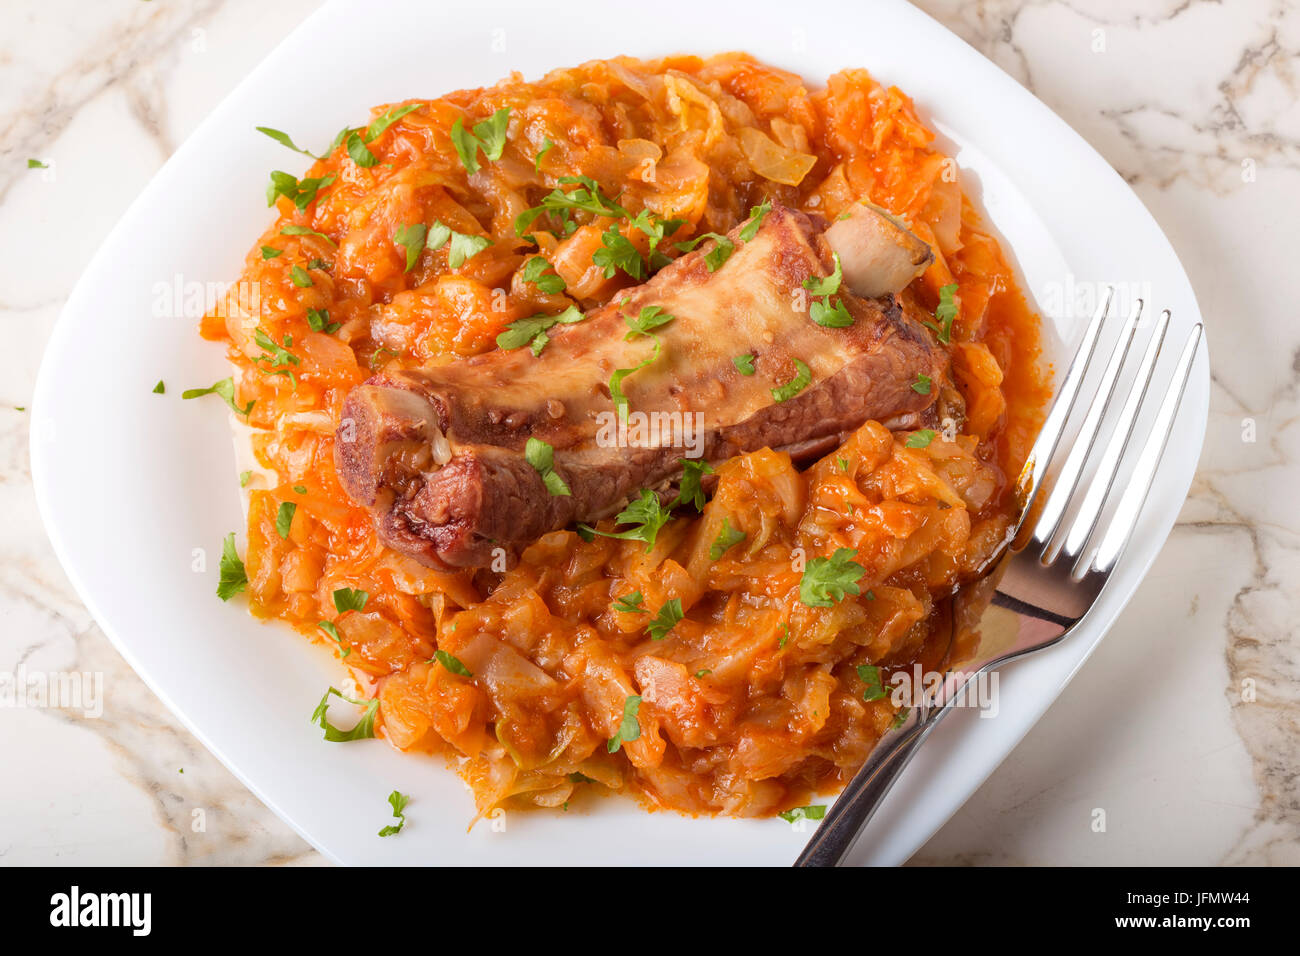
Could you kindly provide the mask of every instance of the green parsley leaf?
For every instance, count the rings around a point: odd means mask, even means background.
[[[466,260],[472,257],[486,248],[494,244],[492,240],[483,236],[469,235],[451,231],[448,260],[449,267],[453,269],[460,268]]]
[[[709,556],[711,560],[717,561],[732,547],[744,540],[746,536],[745,532],[730,528],[729,519],[724,516],[721,530],[710,547]]]
[[[503,108],[494,112],[490,118],[476,124],[473,129],[473,133],[477,138],[486,157],[491,161],[499,160],[503,153],[505,144],[510,112],[510,108]]]
[[[824,818],[826,810],[826,805],[811,805],[803,807],[798,807],[788,811],[780,812],[779,817],[788,822],[793,823],[801,819],[812,820],[820,820]]]
[[[377,138],[392,125],[406,115],[420,108],[424,104],[408,104],[390,110],[373,120],[366,129],[364,139],[367,144]]]
[[[957,315],[957,307],[953,297],[959,287],[955,283],[943,286],[940,290],[940,302],[935,311],[935,316],[938,324],[926,322],[925,325],[935,331],[940,342],[949,343],[951,339],[951,331],[953,323]]]
[[[340,328],[341,324],[337,322],[329,322],[329,310],[307,309],[307,317],[309,328],[313,331],[331,334]]]
[[[413,224],[404,224],[398,227],[394,234],[394,242],[404,247],[406,264],[403,272],[409,272],[414,267],[425,247],[428,232],[428,228],[423,222]]]
[[[48,169],[49,165],[38,159],[33,159],[29,158],[27,161],[27,169]]]
[[[250,400],[246,407],[241,408],[236,404],[233,378],[226,378],[215,383],[207,388],[188,389],[182,392],[182,400],[188,400],[210,394],[217,394],[237,413],[245,416],[249,414],[254,404],[254,400]]]
[[[863,695],[863,700],[869,702],[887,697],[887,691],[884,684],[880,667],[875,665],[859,665],[856,669],[857,676],[867,685]]]
[[[897,729],[903,726],[907,719],[910,713],[910,708],[902,708],[897,714],[890,725],[890,729]]]
[[[631,331],[624,337],[629,341],[639,335],[649,336],[652,330],[672,322],[675,316],[665,313],[660,305],[644,306],[636,317],[624,316],[624,320]]]
[[[357,166],[365,168],[373,167],[377,163],[377,159],[363,140],[360,134],[354,130],[346,136],[346,148],[349,156]]]
[[[295,177],[282,171],[276,170],[271,173],[267,191],[267,207],[274,206],[277,196],[284,195],[301,211],[305,210],[316,198],[319,190],[333,183],[336,177],[332,174],[323,177],[307,178],[300,181]]]
[[[473,674],[467,666],[456,657],[448,652],[440,649],[435,651],[434,660],[452,673],[468,678],[472,678]]]
[[[770,390],[775,401],[779,403],[787,401],[794,397],[811,383],[811,373],[809,367],[799,359],[793,359],[796,367],[796,375],[788,383]]]
[[[470,175],[476,174],[480,169],[477,157],[480,144],[475,135],[464,128],[463,119],[458,117],[454,122],[449,133],[451,141],[466,171]]]
[[[567,777],[570,782],[577,783],[589,783],[594,784],[599,782],[584,774],[575,771],[568,774]]]
[[[291,138],[284,132],[271,128],[259,126],[255,129],[282,145],[294,151],[315,159],[321,159],[325,157],[319,156],[297,146]]]
[[[936,436],[936,432],[931,429],[921,429],[912,433],[907,439],[905,443],[905,447],[920,449],[928,447]]]
[[[301,288],[310,287],[314,284],[308,272],[300,266],[295,264],[291,269],[291,279],[294,285]]]
[[[772,209],[772,202],[768,200],[761,204],[751,208],[748,220],[737,236],[741,240],[747,242],[755,237],[765,217]]]
[[[292,520],[296,511],[296,503],[286,501],[281,503],[277,512],[276,525],[277,532],[282,539],[287,539],[291,528]]]
[[[388,800],[392,808],[393,815],[399,822],[395,825],[387,825],[377,832],[380,837],[386,837],[400,832],[405,824],[404,810],[410,798],[399,791],[395,790],[390,793]]]
[[[546,488],[551,496],[570,496],[571,492],[564,480],[553,470],[553,446],[534,437],[529,437],[526,443],[525,458],[540,475]]]
[[[219,582],[216,592],[221,601],[227,601],[236,594],[246,590],[248,583],[245,567],[237,552],[235,542],[235,534],[232,532],[223,539],[222,552],[219,565]]]
[[[711,669],[703,668],[696,671],[694,675],[695,679],[701,679],[706,676],[712,673]]]
[[[553,315],[540,314],[510,323],[505,331],[498,335],[496,343],[499,348],[508,349],[518,348],[531,343],[534,354],[540,354],[548,340],[545,332],[557,324],[572,324],[580,321],[586,317],[577,306],[571,306],[563,312]]]
[[[636,246],[621,232],[617,224],[611,224],[602,235],[602,248],[595,251],[592,257],[593,264],[602,269],[606,278],[613,278],[619,269],[638,280],[645,278],[645,262]]]
[[[165,394],[165,385],[163,380],[159,380],[155,386],[152,391],[153,394]]]
[[[295,224],[287,224],[280,231],[281,235],[291,236],[312,235],[319,237],[323,239],[332,246],[338,245],[325,234],[307,227]]]
[[[747,376],[751,376],[755,374],[754,361],[755,357],[752,353],[733,357],[732,363],[741,374]]]
[[[915,382],[910,386],[912,390],[920,394],[925,395],[930,394],[932,385],[932,380],[930,376],[918,373]]]
[[[857,582],[866,574],[865,568],[852,560],[857,554],[855,549],[838,548],[830,558],[818,557],[808,561],[800,585],[800,601],[808,607],[831,607],[848,594],[857,595],[861,593]]]
[[[702,487],[701,478],[707,474],[712,474],[714,470],[706,461],[700,460],[678,459],[683,467],[683,473],[679,489],[679,494],[671,506],[693,504],[697,511],[702,511],[706,500]]]
[[[625,700],[622,719],[617,733],[608,740],[607,749],[610,754],[618,751],[623,743],[635,741],[640,737],[641,731],[637,716],[642,699],[640,696],[630,695]]]
[[[842,268],[838,253],[832,253],[834,269],[831,275],[826,277],[811,276],[803,281],[802,286],[815,296],[829,296],[838,292],[842,281]]]
[[[263,245],[261,248],[261,256],[263,260],[267,260],[276,258],[283,254],[283,250],[277,249],[273,247]]]
[[[646,542],[646,553],[652,549],[659,530],[671,519],[671,509],[662,506],[657,495],[651,490],[642,490],[638,499],[630,504],[613,519],[616,525],[626,524],[635,525],[631,529],[619,532],[602,532],[585,525],[580,525],[579,528],[601,536],[625,540],[638,540]]]
[[[613,606],[615,610],[621,613],[636,613],[643,614],[648,613],[648,610],[642,606],[644,598],[641,592],[637,590],[616,600]]]
[[[333,590],[332,597],[336,610],[340,615],[348,611],[353,610],[360,612],[364,609],[369,597],[369,593],[361,589],[345,588]]]
[[[634,367],[616,369],[611,375],[609,386],[611,397],[621,419],[626,421],[629,407],[629,401],[621,386],[622,381],[629,375],[653,363],[659,356],[661,349],[661,342],[656,337],[654,348],[651,354]]]
[[[541,256],[535,256],[525,261],[522,271],[522,280],[534,284],[543,294],[556,294],[563,291],[566,287],[565,280],[553,271],[551,264],[547,259]]]
[[[658,613],[646,628],[652,640],[662,640],[666,635],[684,616],[680,598],[674,598],[663,605]]]
[[[676,247],[683,252],[690,252],[705,240],[714,240],[716,244],[704,257],[709,273],[715,272],[728,260],[734,251],[736,245],[725,236],[715,233],[706,233],[687,241],[676,243]]]
[[[242,472],[238,476],[240,487],[246,487],[252,475],[252,470],[247,470]]]
[[[548,137],[544,139],[542,147],[535,157],[535,171],[540,173],[540,164],[545,154],[551,150],[555,145]]]
[[[325,633],[334,640],[341,650],[341,657],[345,658],[351,654],[351,648],[344,645],[343,639],[339,633],[335,624],[331,622],[322,620],[318,623],[318,627]]]
[[[828,298],[824,300],[813,300],[810,305],[810,317],[814,323],[824,327],[835,328],[844,328],[853,324],[854,319],[841,298],[837,298],[833,301]]]
[[[343,742],[374,737],[374,724],[379,705],[379,699],[360,700],[346,696],[331,686],[326,691],[311,717],[311,722],[316,723],[324,730],[324,739],[331,742]],[[352,729],[344,731],[330,724],[327,718],[328,703],[331,694],[351,703],[364,708],[362,715]]]

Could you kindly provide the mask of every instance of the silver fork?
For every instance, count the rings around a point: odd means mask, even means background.
[[[834,866],[843,860],[881,802],[926,737],[966,694],[975,675],[1062,641],[1096,601],[1132,535],[1167,444],[1203,332],[1199,322],[1189,333],[1144,445],[1132,451],[1137,461],[1105,528],[1100,523],[1127,452],[1163,346],[1171,313],[1164,311],[1157,322],[1090,483],[1080,492],[1079,484],[1113,400],[1141,319],[1143,302],[1135,304],[1079,424],[1074,442],[1063,464],[1051,476],[1051,492],[1038,509],[1039,494],[1048,483],[1049,469],[1067,426],[1076,421],[1080,393],[1110,311],[1114,290],[1110,290],[1090,322],[1021,475],[1023,509],[1007,550],[994,572],[1001,575],[992,602],[1013,615],[1012,635],[945,676],[943,682],[914,706],[900,726],[888,732],[830,809],[795,864],[799,866]]]

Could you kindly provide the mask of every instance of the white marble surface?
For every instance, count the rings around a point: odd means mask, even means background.
[[[1106,0],[920,0],[922,6],[1025,84],[1087,138],[1128,179],[1165,229],[1187,268],[1208,324],[1214,362],[1211,417],[1200,471],[1173,537],[1117,627],[1047,715],[964,808],[915,858],[919,863],[1300,863],[1300,646],[1300,519],[1292,502],[1300,480],[1300,331],[1289,281],[1300,241],[1300,8],[1281,0],[1148,0],[1121,4]],[[104,710],[98,718],[67,710],[0,708],[0,863],[316,863],[320,858],[248,792],[180,726],[128,668],[81,605],[52,555],[35,510],[27,454],[27,405],[43,347],[62,302],[94,249],[165,157],[247,71],[316,4],[310,0],[187,0],[7,0],[0,11],[0,332],[0,621],[0,670],[92,671],[104,674]],[[1091,827],[1097,808],[1106,810],[1106,832]],[[48,161],[51,171],[26,168],[29,157]],[[1253,682],[1253,700],[1243,700],[1243,682]]]

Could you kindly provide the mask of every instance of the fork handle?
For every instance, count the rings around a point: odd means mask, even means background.
[[[832,806],[794,865],[798,867],[836,867],[849,852],[857,838],[921,744],[947,708],[938,708],[912,726],[881,741]]]

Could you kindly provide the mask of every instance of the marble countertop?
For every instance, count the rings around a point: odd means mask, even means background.
[[[1096,147],[1135,189],[1168,234],[1189,273],[1205,317],[1212,350],[1211,414],[1200,469],[1171,539],[1119,623],[1040,723],[958,814],[915,856],[916,863],[1102,864],[1300,864],[1300,516],[1287,504],[1300,486],[1300,332],[1288,290],[1264,286],[1260,277],[1291,275],[1300,238],[1300,9],[1285,0],[1140,0],[920,0],[922,6],[1034,92]],[[98,244],[160,164],[239,79],[317,5],[311,0],[99,0],[6,0],[0,22],[0,331],[0,472],[0,673],[35,668],[103,673],[103,713],[0,707],[0,864],[319,863],[322,858],[254,797],[178,723],[129,668],[83,608],[52,553],[36,511],[28,459],[28,404],[42,350],[64,299]],[[1097,808],[1106,810],[1106,832],[1092,830]],[[29,157],[47,161],[51,170],[27,169]]]

